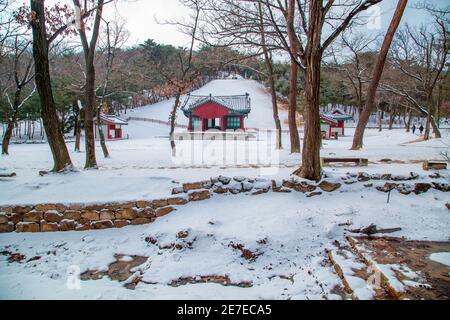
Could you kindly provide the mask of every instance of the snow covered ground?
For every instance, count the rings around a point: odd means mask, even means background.
[[[374,223],[382,227],[403,227],[396,235],[414,239],[448,241],[450,218],[444,204],[449,201],[448,194],[433,190],[421,195],[404,196],[397,193],[391,195],[390,204],[386,203],[386,194],[357,184],[348,186],[340,191],[309,198],[300,193],[226,196],[215,195],[212,199],[198,203],[190,203],[149,225],[97,231],[32,234],[0,234],[0,250],[23,253],[27,258],[40,257],[27,263],[9,263],[6,256],[0,255],[0,299],[25,298],[48,299],[96,298],[151,299],[202,298],[285,299],[340,298],[331,291],[340,281],[329,265],[324,264],[324,250],[336,240],[343,240],[345,229],[338,224],[349,222],[356,228]],[[154,199],[169,196],[172,188],[180,182],[197,181],[219,175],[257,177],[280,180],[287,178],[300,163],[301,155],[289,153],[289,136],[283,135],[284,149],[277,153],[272,140],[263,134],[247,145],[221,141],[207,142],[200,150],[206,161],[199,164],[180,163],[179,158],[172,159],[168,138],[169,126],[132,120],[125,129],[128,140],[108,142],[111,158],[104,160],[99,146],[96,152],[100,170],[82,170],[85,154],[72,152],[74,143],[67,144],[75,165],[80,171],[40,177],[38,171],[51,169],[52,159],[48,145],[10,145],[10,157],[0,157],[0,173],[17,173],[15,178],[0,178],[0,205],[48,203],[86,203]],[[413,142],[420,137],[400,130],[366,130],[364,150],[350,151],[353,129],[348,129],[345,136],[335,140],[324,141],[322,156],[367,157],[372,164],[364,168],[335,167],[324,169],[329,175],[338,177],[348,172],[407,174],[417,172],[426,181],[428,175],[415,160],[442,159],[441,152],[449,151],[450,131],[444,129],[442,138],[423,142]],[[80,289],[70,290],[68,271],[105,270],[117,254],[146,256],[149,261],[137,268],[143,278],[135,290],[125,289],[121,283],[109,279],[82,281]],[[246,123],[247,127],[273,128],[270,98],[258,82],[242,80],[214,80],[195,94],[234,94],[251,93],[253,110]],[[181,277],[197,277],[209,275],[228,275],[232,283],[251,282],[253,287],[224,286],[219,284],[190,284],[174,287],[167,284]],[[167,120],[171,105],[171,100],[129,112],[127,116],[144,117]],[[211,162],[212,154],[224,146],[238,155],[247,154],[246,159],[236,159],[230,163]],[[240,252],[232,247],[230,243],[239,243],[259,254],[254,262],[243,259]],[[182,249],[159,249],[170,243],[182,243]],[[189,237],[181,241],[175,236],[181,230],[188,230]],[[267,165],[264,156],[271,155],[272,169],[263,168],[257,164]],[[387,164],[378,161],[386,158],[405,162]],[[150,235],[158,242],[154,246],[144,240]],[[447,169],[441,172],[444,181],[450,181]],[[192,249],[184,246],[186,241],[192,241]],[[184,115],[179,113],[179,122],[185,123]]]

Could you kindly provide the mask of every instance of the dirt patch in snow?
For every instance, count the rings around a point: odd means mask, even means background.
[[[131,270],[134,268],[143,264],[147,261],[148,257],[133,255],[134,256],[116,255],[116,261],[110,264],[107,271],[103,271],[91,270],[86,271],[80,275],[81,280],[85,281],[90,280],[97,280],[107,276],[112,280],[122,282],[127,280],[134,274]]]
[[[215,283],[220,284],[226,286],[236,286],[246,288],[253,286],[251,282],[244,281],[237,283],[233,283],[227,275],[223,276],[219,275],[211,275],[209,276],[184,277],[172,281],[169,285],[175,287],[189,284],[208,283]]]
[[[418,274],[425,280],[426,285],[409,285],[408,276],[399,271],[394,271],[396,279],[405,284],[403,298],[416,299],[439,299],[446,300],[450,299],[450,271],[448,267],[430,259],[431,253],[446,252],[450,252],[450,242],[438,242],[426,241],[406,240],[401,238],[387,237],[380,238],[368,237],[354,237],[370,255],[372,260],[378,264],[389,265],[397,265],[401,267],[406,267]]]

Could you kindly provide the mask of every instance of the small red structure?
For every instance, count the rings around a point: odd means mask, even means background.
[[[213,129],[222,131],[231,130],[245,130],[244,121],[245,117],[247,117],[251,110],[250,103],[250,98],[248,94],[243,95],[227,96],[207,96],[189,95],[181,108],[185,116],[189,118],[189,122],[188,131],[205,131]]]
[[[350,119],[353,117],[350,115],[348,115],[337,109],[332,112],[327,114],[321,114],[320,118],[321,126],[321,130],[323,135],[325,139],[329,139],[332,137],[340,136],[344,136],[345,132],[345,121]]]
[[[116,116],[112,115],[100,114],[101,127],[105,136],[105,139],[110,140],[118,140],[123,139],[123,133],[122,126],[128,125],[127,121]],[[95,139],[98,135],[97,119],[95,119]]]

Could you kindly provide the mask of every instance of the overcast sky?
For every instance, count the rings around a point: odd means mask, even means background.
[[[126,20],[126,24],[130,34],[129,45],[141,43],[147,39],[153,39],[157,42],[179,46],[187,45],[188,39],[173,26],[161,25],[156,22],[155,17],[159,20],[179,18],[187,15],[186,8],[181,5],[178,0],[123,0],[114,5],[108,5],[105,11],[105,17],[111,17],[117,12]],[[381,30],[385,30],[389,24],[396,6],[397,0],[384,0],[379,6]],[[422,0],[410,0],[402,23],[419,24],[427,21],[426,15],[421,11],[414,9],[413,5]],[[428,0],[440,6],[450,5],[450,0]],[[68,5],[73,6],[72,0],[58,0],[62,3],[66,2]],[[367,32],[372,32],[368,28]]]

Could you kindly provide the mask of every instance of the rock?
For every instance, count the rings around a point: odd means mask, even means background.
[[[18,175],[14,172],[10,173],[6,173],[0,174],[0,178],[9,178],[17,176]]]
[[[413,191],[415,194],[419,194],[427,192],[431,187],[431,184],[427,183],[416,183]]]
[[[14,224],[11,222],[7,222],[9,223],[0,224],[0,233],[4,233],[13,232],[14,230]]]
[[[386,158],[382,159],[379,161],[382,162],[388,163],[392,162],[392,159]]]
[[[112,206],[115,208],[108,208],[104,206],[102,207],[105,209],[118,209],[116,208],[124,209],[128,209],[135,208],[137,206],[136,202],[125,202],[127,203],[123,203],[116,205]]]
[[[64,219],[64,214],[62,214],[55,210],[51,210],[44,213],[44,220],[48,222],[52,223],[56,222],[57,223]]]
[[[334,183],[324,180],[317,186],[321,189],[326,192],[332,192],[340,188],[341,186],[341,184],[339,183]]]
[[[24,214],[14,213],[12,213],[7,215],[8,216],[8,220],[14,224],[16,224],[23,221],[23,218]]]
[[[369,188],[369,187],[373,187],[373,183],[367,183],[369,184],[364,184],[364,187]]]
[[[210,198],[210,193],[208,190],[204,190],[202,191],[193,191],[188,194],[189,201],[198,201],[205,200]]]
[[[129,208],[125,209],[121,209],[116,211],[115,217],[118,219],[125,219],[130,220],[134,219],[138,217],[138,214],[136,210]]]
[[[183,186],[183,190],[184,192],[188,192],[192,190],[196,190],[200,189],[211,188],[212,184],[211,181],[199,181],[201,182],[188,183],[184,183]]]
[[[246,180],[246,177],[242,176],[237,176],[233,177],[233,180],[237,182],[242,182]]]
[[[35,206],[35,209],[38,211],[42,211],[44,212],[52,210],[57,210],[56,204],[39,204]]]
[[[147,209],[141,209],[137,211],[137,218],[151,218],[155,217],[155,213],[154,209],[150,208],[145,208]]]
[[[83,205],[81,204],[71,204],[67,207],[66,212],[67,210],[69,211],[73,210],[74,211],[81,211],[83,209]]]
[[[114,220],[115,218],[115,213],[109,210],[105,210],[105,209],[100,212],[99,220]]]
[[[253,188],[253,183],[247,182],[242,182],[242,186],[241,184],[242,190],[244,192],[248,192],[252,190]]]
[[[8,216],[7,218],[6,214],[0,214],[0,224],[4,224],[8,223]]]
[[[137,219],[133,219],[131,222],[132,225],[140,225],[147,224],[152,222],[152,220],[148,218],[135,218]]]
[[[163,207],[156,210],[156,217],[160,217],[164,216],[173,211],[176,210],[175,208],[171,207]]]
[[[295,191],[304,193],[311,192],[315,191],[317,187],[313,185],[311,185],[304,181],[298,182],[297,182],[290,180],[283,180],[283,186],[287,188],[295,190]]]
[[[59,227],[60,231],[68,231],[75,230],[76,226],[76,222],[74,220],[70,220],[64,219],[59,223]]]
[[[260,195],[266,193],[268,193],[269,190],[267,189],[259,189],[261,190],[257,190],[251,193],[251,195]]]
[[[40,170],[38,174],[40,175],[38,176],[45,176],[49,174],[49,172],[47,171],[41,170],[41,172]]]
[[[391,180],[392,176],[392,174],[382,174],[381,177],[382,180]]]
[[[214,187],[213,187],[212,191],[215,193],[220,194],[224,194],[228,192],[229,191],[228,188],[227,188],[220,186],[216,186]]]
[[[150,201],[137,201],[136,204],[138,208],[145,208],[150,207],[152,206],[152,202]]]
[[[168,205],[167,199],[158,199],[160,200],[156,200],[152,201],[152,204],[153,208],[157,208],[164,207]]]
[[[253,184],[253,188],[257,190],[265,190],[263,191],[268,192],[272,186],[272,181],[266,180],[258,180]]]
[[[113,221],[114,227],[117,228],[122,228],[130,224],[131,223],[127,220],[117,219]]]
[[[13,213],[12,208],[13,207],[0,207],[0,212],[5,213]]]
[[[312,192],[306,195],[307,197],[311,197],[320,195],[323,193],[319,191],[316,192]]]
[[[442,183],[438,183],[432,182],[432,187],[437,190],[444,192],[449,192],[450,190],[450,184]]]
[[[33,210],[33,211],[26,213],[23,216],[23,222],[38,222],[42,220],[43,218],[43,214],[41,211],[37,211]]]
[[[412,187],[409,185],[403,184],[399,184],[401,185],[398,185],[396,189],[402,194],[407,195],[411,193],[412,191]]]
[[[446,203],[446,206],[449,211],[450,209],[450,203]]]
[[[436,179],[441,178],[441,177],[440,173],[436,172],[431,174],[428,176],[432,179]]]
[[[237,194],[241,192],[242,190],[242,183],[233,181],[233,182],[228,185],[228,190],[233,194]]]
[[[188,201],[186,198],[181,197],[177,197],[175,198],[169,198],[167,199],[168,205],[183,205],[189,202]]]
[[[188,237],[189,236],[189,232],[186,230],[182,230],[178,232],[177,231],[176,237],[180,239],[184,239]]]
[[[16,206],[12,208],[12,213],[16,213],[23,214],[27,213],[33,210],[32,207],[28,206]],[[37,209],[36,209],[36,211],[42,211]]]
[[[72,210],[66,210],[64,213],[64,219],[71,220],[80,220],[81,218],[81,213],[80,211]]]
[[[93,222],[92,223],[91,225],[93,229],[105,229],[112,228],[114,226],[112,221],[110,220],[102,220]]]
[[[388,192],[398,187],[398,184],[394,183],[385,182],[384,186],[378,186],[375,188],[379,191],[386,192]]]
[[[40,231],[43,232],[54,232],[59,231],[59,228],[58,223],[50,223],[46,221],[42,220],[40,223]]]
[[[85,211],[86,210],[82,211],[81,218],[84,219],[91,221],[95,221],[100,219],[99,213],[100,212],[87,210]]]
[[[104,209],[104,205],[102,204],[93,204],[91,205],[86,205],[84,209],[88,211],[102,211],[100,210]]]
[[[19,222],[16,226],[16,232],[39,232],[40,230],[40,226],[38,223],[34,222]]]
[[[90,223],[86,223],[88,224],[75,224],[75,229],[73,230],[78,231],[85,231],[92,230],[92,227]]]
[[[172,195],[174,195],[184,193],[184,191],[183,187],[174,187],[172,190]]]
[[[359,172],[357,176],[357,180],[360,182],[365,182],[370,180],[371,178],[371,176],[367,173],[363,172]]]
[[[216,179],[223,184],[226,185],[230,183],[231,179],[231,178],[224,176],[220,175],[222,176],[220,176]]]

